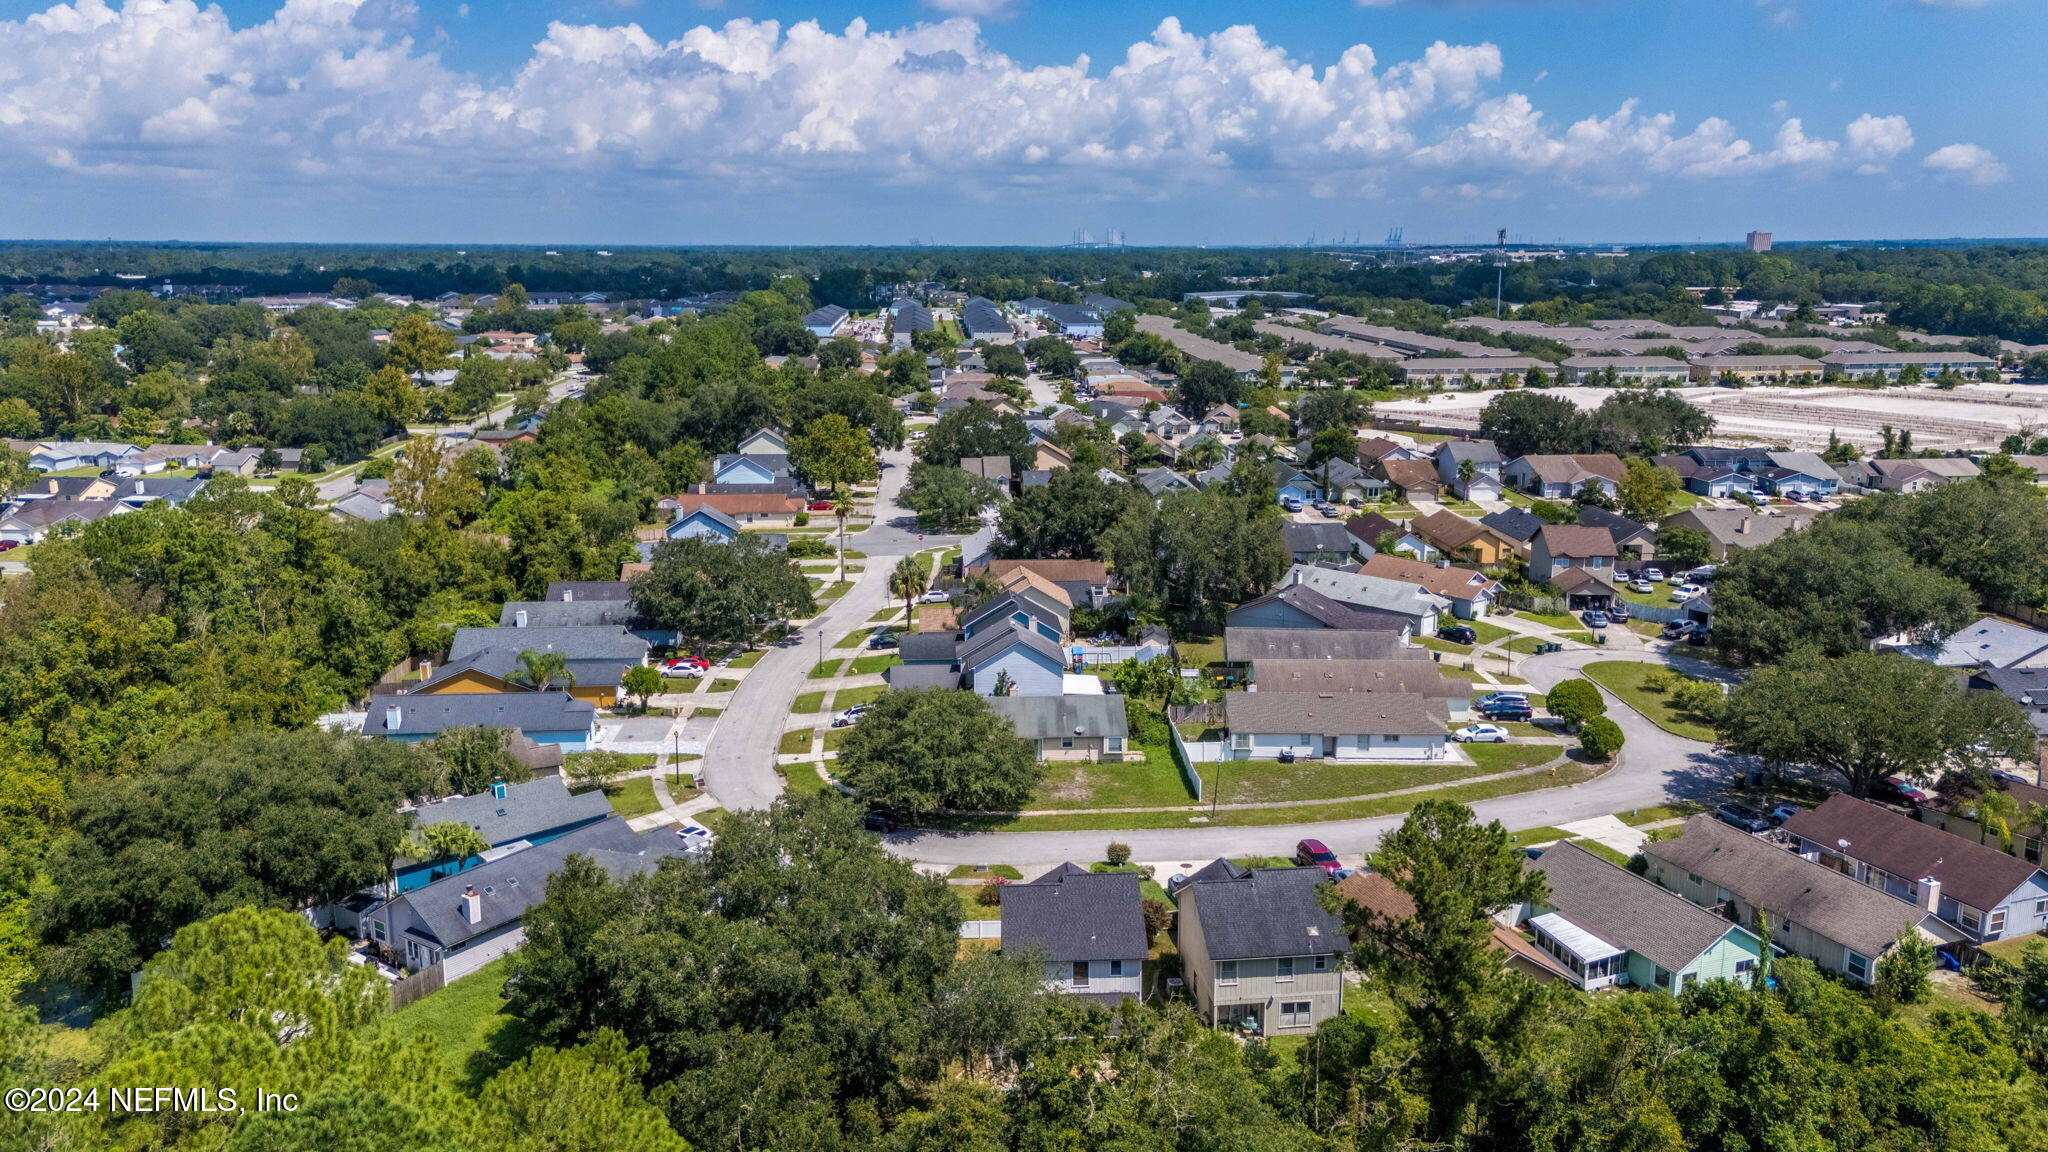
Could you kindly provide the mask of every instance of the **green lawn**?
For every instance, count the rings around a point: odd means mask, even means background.
[[[860,657],[852,660],[844,675],[859,675],[876,674],[901,663],[900,656],[893,652]]]
[[[813,729],[796,729],[787,731],[782,736],[778,744],[778,753],[787,755],[806,754],[811,750]]]
[[[1464,748],[1484,775],[1535,767],[1547,763],[1563,754],[1566,749],[1561,744],[1511,743],[1504,744],[1467,744]]]
[[[697,707],[691,711],[690,718],[713,718],[722,714],[723,709],[715,707]]]
[[[1560,828],[1549,826],[1540,826],[1511,833],[1511,844],[1518,847],[1524,847],[1545,844],[1569,838],[1569,834]]]
[[[655,795],[651,778],[643,776],[628,779],[606,791],[606,797],[619,816],[629,819],[656,811],[661,807]]]
[[[807,675],[808,679],[830,679],[837,675],[843,660],[838,658],[834,658],[822,662],[813,667]]]
[[[779,770],[789,791],[798,794],[812,794],[826,791],[830,787],[813,765],[801,763],[782,766]]]
[[[826,753],[838,752],[847,734],[852,731],[852,727],[826,728],[822,748]]]
[[[707,693],[720,693],[729,692],[737,688],[740,682],[736,679],[726,678],[715,678],[708,684]]]
[[[815,595],[817,599],[823,601],[836,600],[852,587],[852,582],[836,582]]]
[[[903,609],[899,606],[894,608],[886,608],[876,613],[870,617],[870,624],[879,624],[903,620]]]
[[[1013,866],[1005,864],[993,864],[984,869],[974,865],[962,865],[954,866],[948,875],[948,879],[969,879],[984,880],[994,877],[1016,880],[1022,880],[1020,871]]]
[[[650,752],[637,754],[619,754],[625,756],[625,761],[631,770],[640,770],[653,767],[656,762],[656,756]],[[592,754],[587,752],[568,753],[564,757],[564,774],[571,777],[576,776],[578,767]]]
[[[993,905],[983,905],[980,901],[981,885],[948,885],[959,901],[963,920],[1001,920],[1000,903]]]
[[[795,698],[791,707],[791,712],[795,714],[813,714],[819,712],[823,707],[827,692],[823,690],[802,693]]]
[[[1602,661],[1587,665],[1582,673],[1611,692],[1656,724],[1675,735],[1698,741],[1712,742],[1717,738],[1714,730],[1675,708],[1670,701],[1670,693],[1654,693],[1643,686],[1647,678],[1659,665],[1630,661]]]
[[[839,689],[834,697],[832,706],[834,710],[844,710],[860,704],[870,703],[881,697],[888,689],[883,684]]]
[[[1474,646],[1455,643],[1447,640],[1427,636],[1415,638],[1415,643],[1419,646],[1430,650],[1458,656],[1469,656],[1474,650]]]
[[[872,628],[863,628],[850,633],[834,644],[833,649],[851,649],[860,647],[876,629]]]
[[[1559,629],[1571,629],[1583,627],[1582,623],[1575,617],[1565,614],[1557,614],[1522,611],[1516,613],[1516,618]]]
[[[1372,795],[1492,773],[1498,769],[1477,765],[1430,763],[1387,765],[1363,765],[1324,760],[1298,760],[1290,765],[1269,761],[1240,761],[1201,765],[1206,797],[1220,804],[1269,803]]]
[[[1630,810],[1616,815],[1623,823],[1636,827],[1674,819],[1684,819],[1705,810],[1705,804],[1687,802],[1678,802],[1669,804]]]
[[[731,660],[727,666],[733,669],[744,669],[753,667],[765,654],[765,649],[756,649],[747,652]]]
[[[1203,668],[1211,664],[1222,662],[1224,658],[1224,643],[1221,635],[1198,640],[1192,639],[1175,640],[1175,647],[1180,655],[1183,667]]]
[[[1044,765],[1039,787],[1026,803],[1027,810],[1083,809],[1128,807],[1149,808],[1193,805],[1195,801],[1187,790],[1167,748],[1156,746],[1136,749],[1145,753],[1144,760],[1129,760],[1119,763],[1095,763],[1083,761],[1053,761]]]
[[[501,958],[392,1014],[393,1028],[403,1040],[422,1035],[433,1037],[448,1077],[471,1088],[525,1055],[531,1041],[525,1023],[504,1009],[503,991],[507,973],[507,959]]]

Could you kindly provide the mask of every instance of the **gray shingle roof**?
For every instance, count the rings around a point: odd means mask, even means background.
[[[1787,832],[1909,880],[1931,876],[1942,885],[1943,894],[1983,911],[1995,909],[2035,875],[2038,866],[1988,846],[1978,844],[1862,800],[1838,793],[1817,807],[1796,814],[1782,825]],[[1849,841],[1847,849],[1837,847],[1841,840]]]
[[[1927,914],[1915,906],[1729,826],[1705,813],[1689,818],[1680,837],[1644,843],[1642,853],[1661,859],[1705,880],[1782,920],[1800,924],[1872,958],[1889,948],[1902,927],[1918,923]]]
[[[377,736],[432,735],[453,727],[481,727],[529,732],[558,732],[587,731],[594,725],[594,706],[563,691],[539,692],[473,693],[442,693],[375,697],[365,721],[364,733]],[[398,709],[398,724],[392,724],[391,710]]]
[[[446,822],[462,823],[476,830],[492,845],[501,845],[568,825],[601,819],[611,813],[612,809],[601,789],[573,795],[560,776],[547,776],[508,786],[502,799],[487,792],[466,796],[459,796],[420,806],[412,813],[415,828]]]
[[[1018,735],[1033,741],[1066,737],[1089,739],[1108,737],[1127,737],[1129,733],[1125,698],[1120,695],[1028,696],[989,697],[988,704],[992,711],[1010,720]]]
[[[1245,662],[1263,659],[1373,659],[1400,658],[1405,652],[1424,659],[1424,650],[1404,648],[1398,631],[1279,628],[1249,628],[1232,626],[1225,629],[1225,659],[1231,662]]]
[[[602,626],[527,627],[523,629],[467,627],[457,629],[450,648],[451,661],[486,650],[509,648],[515,654],[522,650],[560,651],[567,659],[621,659],[638,661],[648,653],[649,644],[618,625]]]
[[[889,687],[896,690],[905,690],[931,688],[958,689],[961,685],[961,674],[950,664],[907,664],[893,666],[885,670],[884,675]]]
[[[1224,695],[1226,722],[1232,732],[1261,733],[1316,733],[1326,736],[1369,735],[1443,735],[1449,720],[1444,698],[1395,690],[1362,692],[1264,691],[1236,692]]]
[[[1237,879],[1196,879],[1184,889],[1184,901],[1191,898],[1211,960],[1328,954],[1348,951],[1349,944],[1341,919],[1321,907],[1317,890],[1329,877],[1322,868],[1288,868],[1255,869]]]
[[[1503,511],[1491,513],[1481,517],[1478,522],[1508,538],[1525,544],[1533,539],[1546,522],[1527,509],[1511,507]]]
[[[1338,602],[1307,585],[1286,585],[1265,596],[1245,603],[1233,610],[1233,614],[1272,602],[1283,603],[1309,616],[1324,628],[1345,631],[1399,632],[1407,623],[1402,617],[1386,613],[1359,610]]]
[[[1307,523],[1289,521],[1283,527],[1283,540],[1290,553],[1318,552],[1351,555],[1355,538],[1339,522]]]
[[[1050,962],[1063,962],[1145,958],[1150,946],[1144,923],[1139,874],[1130,872],[1092,874],[1069,863],[1029,884],[1007,885],[1001,891],[1003,949],[1042,948]]]
[[[524,912],[544,898],[547,881],[572,854],[585,854],[614,878],[652,870],[662,859],[681,855],[683,846],[670,829],[664,826],[641,836],[615,815],[547,842],[512,853],[391,900],[390,905],[409,904],[442,946],[452,948],[522,919]],[[468,923],[462,895],[472,887],[481,895],[479,923]]]
[[[629,581],[550,581],[543,598],[550,601],[559,601],[572,598],[577,601],[591,600],[624,601],[632,599],[632,587]]]
[[[1736,926],[1674,894],[1569,842],[1552,845],[1540,858],[1526,862],[1527,869],[1542,873],[1552,891],[1543,904],[1557,910],[1564,918],[1615,946],[1637,953],[1673,973],[1683,969]]]
[[[898,656],[906,663],[923,663],[939,661],[950,663],[957,654],[958,636],[951,632],[921,632],[902,636],[899,641]]]
[[[551,600],[541,601],[511,601],[502,605],[498,627],[523,629],[607,625],[631,625],[634,613],[630,600],[581,599],[568,601]]]

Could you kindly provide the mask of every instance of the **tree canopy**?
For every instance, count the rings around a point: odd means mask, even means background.
[[[833,769],[840,779],[874,804],[909,814],[924,815],[944,810],[1011,811],[1020,808],[1039,779],[1035,751],[1017,736],[1010,722],[992,711],[983,697],[963,689],[896,690],[883,695],[846,735]]]
[[[699,537],[667,541],[657,546],[649,569],[632,580],[634,612],[649,627],[674,630],[695,650],[707,645],[737,645],[750,639],[772,620],[807,617],[816,610],[810,583],[794,560],[756,535],[742,534],[728,543]]]

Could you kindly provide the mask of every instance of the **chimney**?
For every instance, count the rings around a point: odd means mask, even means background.
[[[1751,527],[1751,518],[1745,515],[1739,523],[1737,530],[1737,534],[1749,534]]]
[[[473,885],[466,885],[463,895],[464,912],[467,922],[473,926],[481,923],[481,897]]]
[[[505,799],[507,792],[507,786],[503,780],[496,780],[491,786],[492,796],[497,799]]]
[[[572,588],[564,588],[561,597],[562,602],[573,602],[574,598],[574,593]]]
[[[146,486],[144,479],[138,478],[134,482],[133,492],[137,495],[144,495]]]
[[[514,628],[524,628],[528,626],[528,615],[527,611],[523,609],[515,610],[514,617]]]
[[[402,708],[396,704],[387,706],[385,714],[385,725],[387,732],[399,729],[402,723]]]
[[[1917,904],[1924,911],[1938,914],[1940,904],[1941,882],[1931,876],[1926,876],[1919,879],[1920,899]]]

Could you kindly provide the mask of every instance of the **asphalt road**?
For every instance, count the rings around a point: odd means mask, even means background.
[[[888,837],[893,852],[931,864],[1009,863],[1027,871],[1069,860],[1083,862],[1097,859],[1111,839],[1131,845],[1133,859],[1199,864],[1218,857],[1291,854],[1296,840],[1316,837],[1347,859],[1370,852],[1384,834],[1401,824],[1401,816],[1257,827],[1202,827],[1116,831],[993,833],[951,833],[911,830]],[[1624,731],[1625,747],[1618,765],[1598,778],[1576,786],[1548,789],[1480,802],[1473,807],[1481,820],[1497,820],[1511,829],[1545,826],[1683,799],[1711,796],[1723,788],[1737,770],[1710,745],[1673,736],[1609,695],[1610,715]],[[1664,663],[1662,656],[1648,652],[1575,651],[1530,658],[1521,664],[1523,675],[1537,688],[1546,690],[1593,661],[1621,659]],[[1726,675],[1719,668],[1675,654],[1669,662],[1694,675]]]

